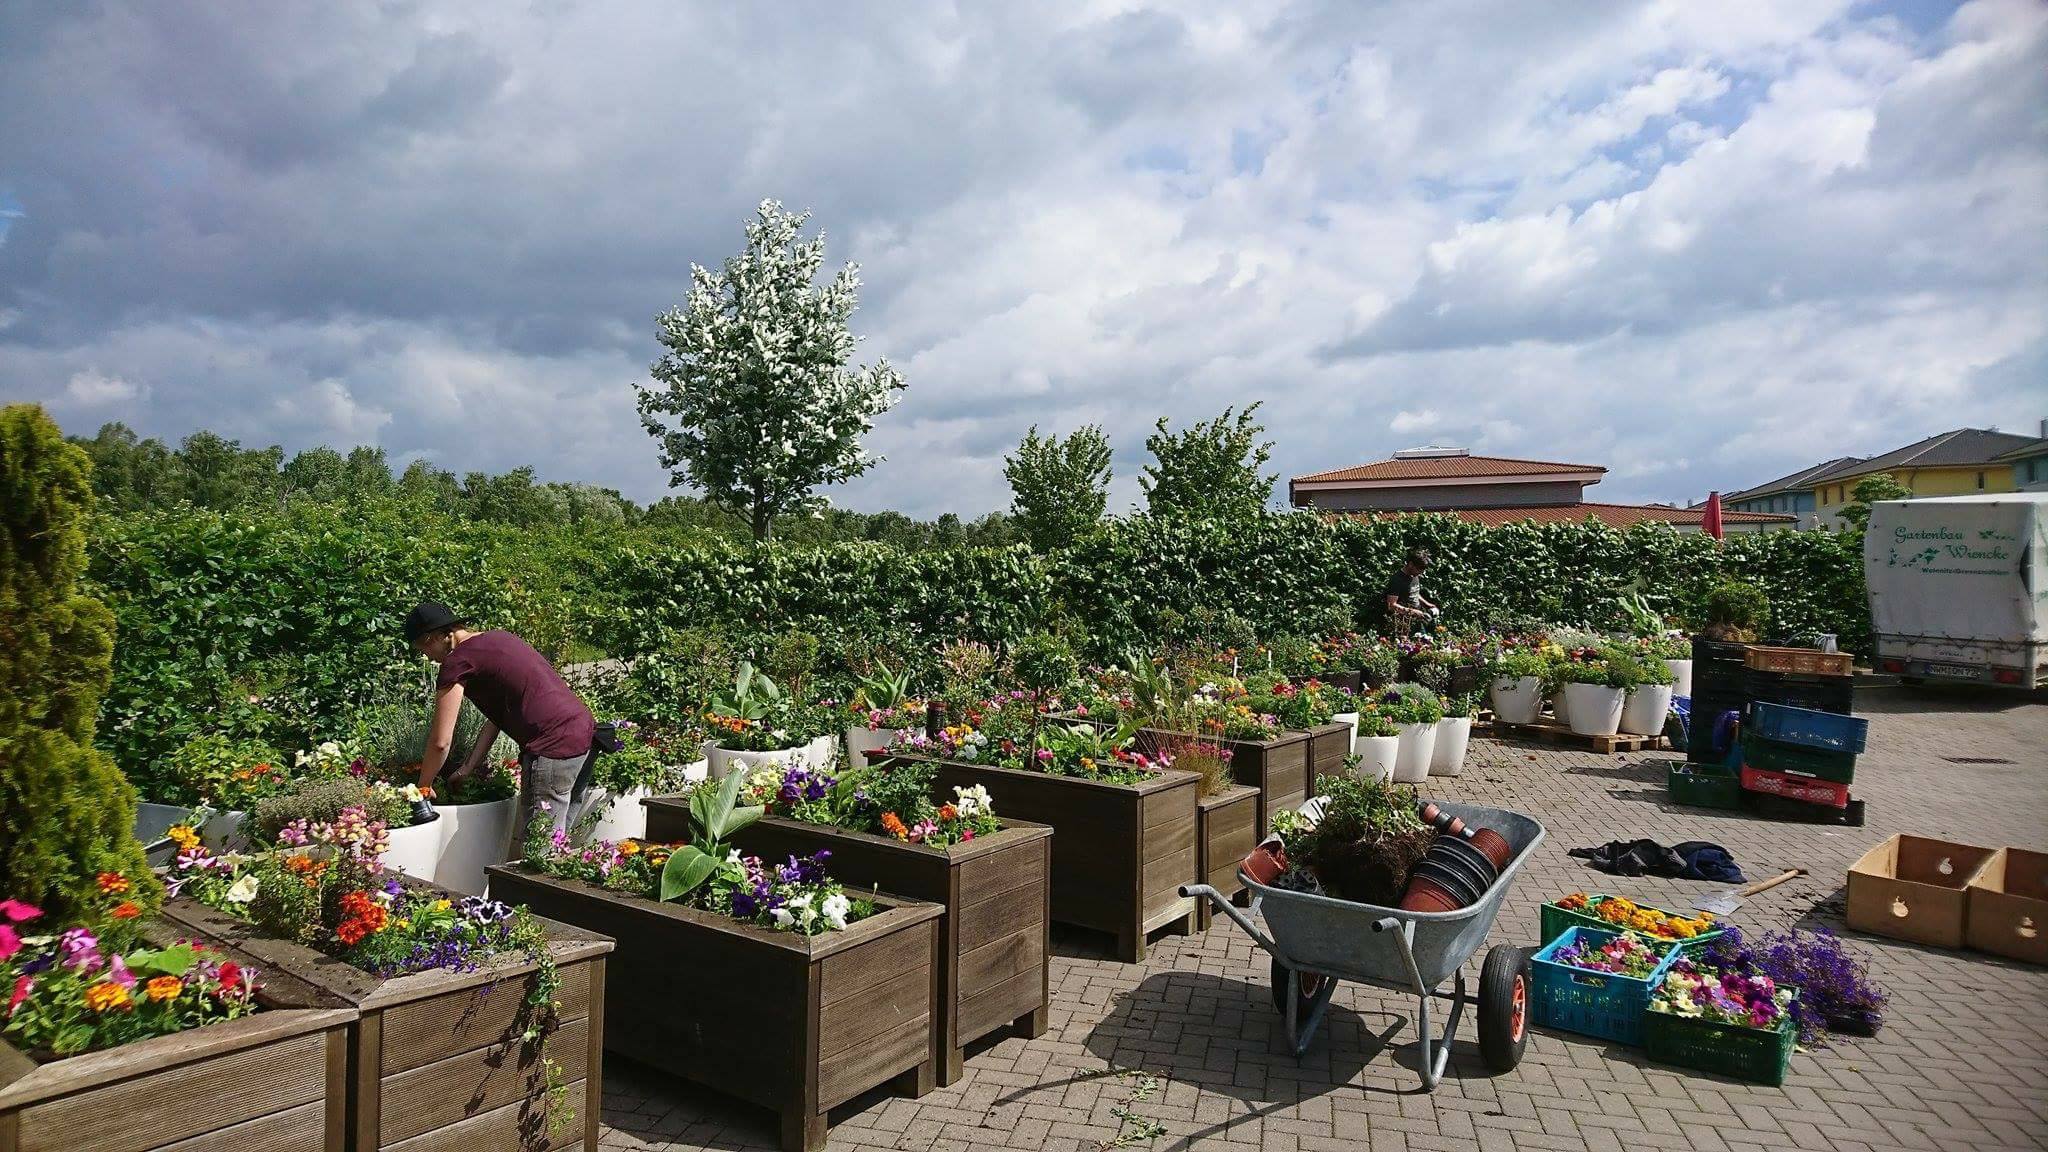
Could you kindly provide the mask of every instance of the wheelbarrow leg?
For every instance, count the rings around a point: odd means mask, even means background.
[[[1441,1039],[1436,1038],[1431,1027],[1431,1001],[1436,994],[1427,990],[1419,994],[1417,1024],[1421,1073],[1425,1091],[1435,1091],[1446,1068],[1457,1027],[1466,1000],[1466,983],[1461,967],[1456,971],[1450,1009]]]
[[[1321,1023],[1338,982],[1335,978],[1324,976],[1319,989],[1311,999],[1307,1021],[1299,1021],[1300,1001],[1300,972],[1289,965],[1285,1001],[1285,1019],[1290,1047],[1297,1059],[1304,1055]]]

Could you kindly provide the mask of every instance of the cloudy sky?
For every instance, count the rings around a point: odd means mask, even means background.
[[[0,4],[0,398],[40,400],[73,431],[114,419],[168,440],[205,426],[254,444],[374,443],[457,470],[535,464],[544,478],[600,482],[652,500],[667,484],[631,402],[656,349],[653,317],[685,294],[689,266],[729,256],[754,203],[769,197],[816,211],[833,260],[863,265],[862,354],[896,363],[911,387],[873,437],[888,462],[832,495],[853,508],[978,514],[1007,503],[999,460],[1027,428],[1103,423],[1117,448],[1117,504],[1133,500],[1144,434],[1160,414],[1180,423],[1262,399],[1281,476],[1356,463],[1428,441],[1610,467],[1596,499],[1687,499],[1962,425],[2032,429],[2048,410],[2048,12],[2039,0],[1467,3],[867,3],[697,4],[655,1]]]

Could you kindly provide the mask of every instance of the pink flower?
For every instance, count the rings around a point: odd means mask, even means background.
[[[136,978],[127,968],[119,954],[111,957],[109,972],[106,977],[108,981],[132,990],[136,983]]]
[[[8,959],[19,951],[21,947],[20,938],[14,928],[6,924],[0,924],[0,962]]]
[[[0,917],[11,923],[17,924],[36,919],[42,915],[42,910],[32,905],[13,899],[0,900]]]
[[[98,939],[86,928],[73,928],[63,933],[58,944],[63,966],[89,972],[103,962],[98,950]]]

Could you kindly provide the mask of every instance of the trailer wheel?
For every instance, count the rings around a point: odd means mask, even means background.
[[[1531,1005],[1531,950],[1509,945],[1498,945],[1489,950],[1481,972],[1477,1010],[1478,1033],[1482,1059],[1490,1073],[1499,1074],[1513,1070],[1519,1063],[1526,1048]]]
[[[1313,1006],[1313,1001],[1325,977],[1302,971],[1299,975],[1299,986],[1297,998],[1297,1020],[1305,1019]],[[1271,999],[1276,1012],[1284,1019],[1286,1014],[1286,992],[1289,970],[1276,958],[1271,961]]]

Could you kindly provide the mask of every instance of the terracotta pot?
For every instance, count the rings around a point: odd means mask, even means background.
[[[1469,843],[1487,857],[1493,864],[1497,871],[1505,870],[1514,855],[1512,845],[1500,834],[1490,829],[1482,828],[1473,831]]]
[[[1416,879],[1426,879],[1433,882],[1456,901],[1456,906],[1462,908],[1476,901],[1484,894],[1483,890],[1475,890],[1471,879],[1452,867],[1441,862],[1426,858],[1417,864],[1411,876],[1411,883]]]
[[[1251,879],[1262,885],[1270,885],[1287,871],[1288,866],[1284,851],[1276,843],[1268,842],[1258,846],[1242,861],[1241,868]]]
[[[1417,912],[1457,912],[1462,906],[1452,894],[1428,878],[1419,876],[1412,879],[1399,906],[1401,910]]]

